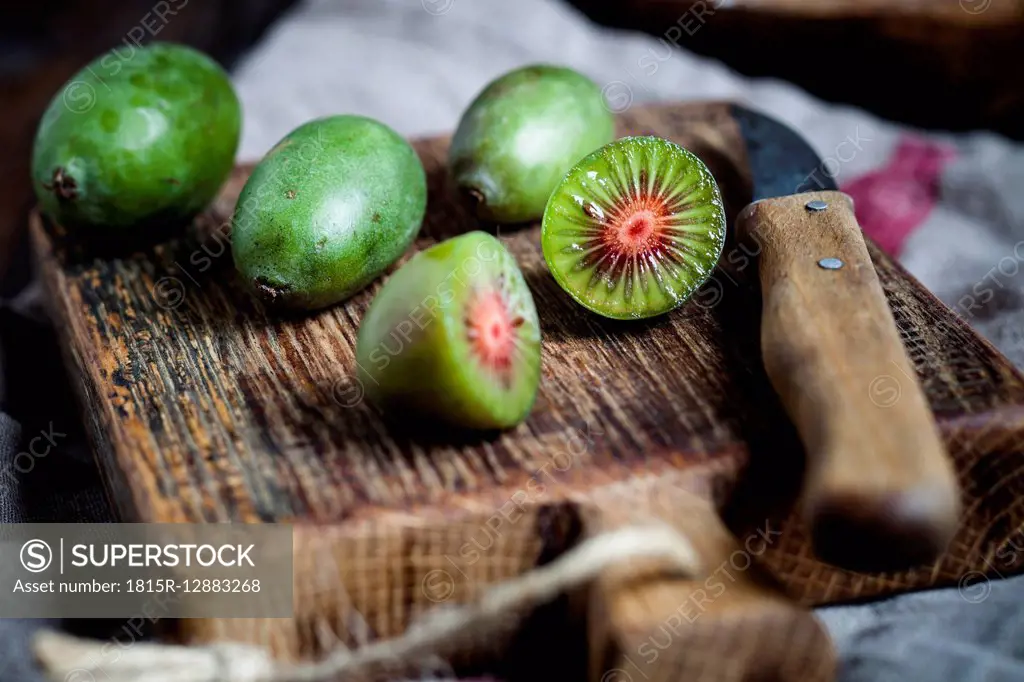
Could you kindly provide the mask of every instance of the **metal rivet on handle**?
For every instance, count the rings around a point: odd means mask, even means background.
[[[818,264],[821,268],[829,270],[837,270],[843,267],[844,263],[841,259],[831,257],[819,259]]]
[[[804,206],[808,211],[815,212],[819,212],[827,209],[828,205],[825,201],[819,200],[811,200]]]

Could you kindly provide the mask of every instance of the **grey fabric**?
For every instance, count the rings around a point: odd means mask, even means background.
[[[827,106],[790,85],[776,81],[743,79],[719,64],[671,48],[667,40],[597,28],[557,0],[309,0],[276,25],[239,67],[234,77],[246,112],[241,156],[256,159],[290,129],[313,117],[336,113],[356,113],[376,117],[408,136],[451,131],[465,105],[490,78],[524,63],[544,61],[568,64],[595,78],[617,110],[650,100],[732,98],[769,112],[801,130],[826,159],[840,159],[831,167],[841,183],[882,166],[906,130],[849,107]],[[940,178],[940,202],[908,241],[900,260],[919,278],[1020,365],[1024,363],[1024,307],[1017,278],[1024,236],[1024,149],[990,134],[940,137],[956,150],[957,159]],[[842,682],[1024,680],[1024,577],[978,586],[910,595],[866,605],[823,609],[818,611],[836,640],[842,660]],[[36,458],[30,471],[0,476],[0,520],[111,520],[81,435],[75,435],[68,379],[59,375],[60,359],[41,321],[38,290],[30,290],[16,301],[0,307],[0,359],[6,380],[0,382],[3,405],[21,424],[0,413],[0,468],[10,474],[26,439],[50,427],[70,434],[45,458]],[[26,640],[38,622],[0,621],[0,680],[33,680]],[[853,154],[838,149],[850,137],[864,141]],[[963,299],[965,291],[985,300],[979,309]],[[695,29],[714,32],[714,15]],[[692,18],[680,17],[682,24],[694,29]]]
[[[49,327],[42,324],[37,287],[30,287],[13,301],[0,301],[0,386],[4,409],[17,412],[25,427],[6,412],[0,412],[0,523],[39,522],[104,522],[114,520],[86,443],[76,428],[77,415],[71,403],[70,388]],[[0,619],[0,682],[43,682],[44,678],[29,654],[31,637],[40,628],[61,626],[61,622],[49,620]],[[33,449],[30,441],[37,436],[43,437]]]
[[[0,619],[0,682],[14,682],[20,680],[27,682],[42,682],[44,678],[35,667],[29,654],[31,637],[39,628],[59,626],[57,622],[41,620]],[[21,493],[21,481],[14,468],[14,457],[20,451],[21,431],[19,424],[6,414],[0,412],[0,523],[24,522],[28,517]],[[74,514],[63,517],[67,520],[77,520]],[[87,487],[83,494],[91,494]],[[93,489],[92,494],[99,492]]]
[[[40,672],[30,656],[31,639],[38,630],[45,628],[59,627],[59,622],[43,620],[0,619],[0,682],[44,682],[48,679]],[[87,682],[85,679],[73,682]]]
[[[80,413],[51,326],[43,311],[41,287],[33,283],[11,301],[0,301],[0,385],[5,389],[0,416],[0,522],[111,521],[114,517],[104,497],[97,470],[81,430]]]
[[[0,412],[0,523],[19,523],[24,517],[14,467],[14,456],[18,451],[21,434],[20,425],[6,414]]]
[[[1024,576],[990,582],[979,576],[968,576],[961,587],[906,595],[871,604],[820,609],[818,613],[827,626],[841,656],[841,682],[929,682],[943,680],[962,682],[1020,682],[1024,677]]]

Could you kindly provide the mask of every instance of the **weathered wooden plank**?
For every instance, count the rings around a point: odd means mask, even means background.
[[[240,168],[213,207],[186,236],[124,255],[101,254],[33,218],[33,237],[68,359],[80,378],[80,392],[110,494],[126,520],[232,522],[290,521],[300,524],[296,556],[317,548],[344,559],[356,574],[370,564],[349,553],[357,535],[400,533],[413,517],[451,524],[446,548],[487,537],[503,558],[499,568],[485,562],[476,577],[485,582],[515,574],[536,562],[546,544],[531,522],[498,533],[486,531],[497,510],[518,494],[527,495],[530,509],[562,509],[562,502],[583,500],[600,487],[639,476],[674,476],[705,491],[739,535],[768,525],[779,530],[762,557],[792,595],[806,603],[821,603],[950,583],[971,571],[1005,574],[1019,570],[1024,558],[1000,554],[1024,523],[1020,438],[1024,428],[1024,380],[1005,359],[877,248],[870,251],[902,336],[955,462],[965,495],[965,524],[949,553],[932,568],[889,575],[856,574],[835,569],[813,559],[799,521],[787,517],[800,482],[802,452],[761,368],[755,260],[732,242],[715,278],[687,307],[643,323],[600,319],[571,302],[545,270],[537,224],[498,232],[522,266],[536,301],[544,335],[541,391],[533,412],[523,425],[504,434],[475,435],[395,425],[366,403],[353,371],[356,328],[380,281],[338,307],[309,315],[273,316],[260,309],[236,282],[226,235],[227,220],[248,171]],[[743,141],[724,104],[638,108],[620,118],[620,133],[654,133],[681,142],[706,160],[721,184],[731,220],[748,196]],[[447,139],[417,141],[429,178],[429,211],[416,250],[478,225],[449,197],[443,168]],[[425,601],[408,593],[397,603],[363,595],[355,601],[379,634],[398,631]],[[297,614],[299,622],[345,601],[345,581],[317,592],[317,608]],[[864,390],[890,401],[900,377],[864,377]],[[195,636],[247,636],[241,624],[203,624]],[[409,545],[398,543],[386,555],[400,564]],[[414,580],[434,564],[421,562],[402,580]],[[312,578],[298,571],[294,582],[300,596]]]

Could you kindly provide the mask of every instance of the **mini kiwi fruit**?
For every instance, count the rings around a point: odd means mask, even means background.
[[[540,371],[540,327],[532,296],[513,256],[496,237],[477,230],[447,240],[418,253],[390,277],[374,299],[360,325],[357,342],[358,373],[369,397],[386,413],[402,415],[410,411],[460,426],[479,429],[509,428],[526,419],[538,390]]]
[[[614,139],[614,119],[607,107],[600,87],[585,76],[571,69],[553,65],[537,64],[514,70],[489,83],[464,113],[454,134],[449,152],[449,166],[453,183],[477,218],[502,223],[518,223],[540,219],[552,190],[577,159]]]
[[[628,137],[614,141],[583,158],[568,173],[552,193],[543,216],[541,241],[545,259],[555,279],[576,301],[593,312],[614,319],[637,319],[660,315],[681,306],[709,278],[721,254],[726,236],[726,220],[720,191],[710,171],[700,159],[674,142],[655,137]]]

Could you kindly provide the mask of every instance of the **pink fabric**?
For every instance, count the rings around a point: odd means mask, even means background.
[[[884,250],[893,255],[899,254],[907,237],[924,222],[939,200],[939,177],[946,164],[955,158],[955,152],[951,147],[918,137],[902,136],[887,164],[883,167],[854,179],[841,188],[854,199],[857,218],[865,233],[872,237]]]

